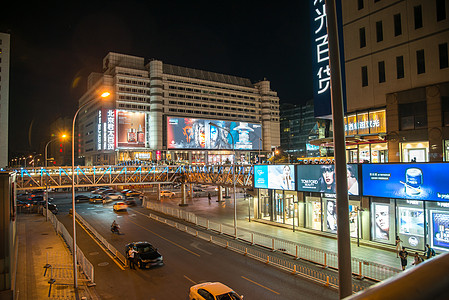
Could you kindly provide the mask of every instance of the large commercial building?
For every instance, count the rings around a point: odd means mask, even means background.
[[[233,162],[233,148],[236,152],[236,163],[248,163],[255,160],[258,155],[280,145],[279,128],[279,99],[276,92],[270,90],[270,82],[266,80],[253,84],[249,79],[166,64],[158,60],[152,60],[145,64],[145,58],[115,53],[109,53],[103,60],[103,73],[93,73],[89,76],[87,91],[79,101],[79,106],[86,105],[80,112],[78,123],[78,154],[85,157],[85,164],[90,165],[127,163],[131,161],[146,161],[168,163],[190,163],[209,164]],[[99,101],[99,95],[105,89],[111,93],[109,97]]]
[[[10,35],[5,33],[0,33],[0,168],[8,166],[8,128],[9,106],[9,81],[10,59]]]

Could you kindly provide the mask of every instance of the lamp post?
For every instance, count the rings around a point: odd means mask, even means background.
[[[47,150],[50,143],[54,141],[59,139],[59,137],[57,137],[53,139],[48,142],[45,147],[45,167],[47,167],[48,158],[47,153],[48,153]],[[64,134],[60,137],[63,139],[66,138],[66,134]]]
[[[83,108],[99,99],[95,97],[81,105],[76,112],[73,118],[72,125],[72,132],[71,136],[72,140],[72,194],[72,212],[73,234],[73,245],[72,249],[73,263],[74,288],[77,288],[77,261],[76,230],[76,226],[75,195],[75,169],[74,165],[75,151],[74,143],[75,127],[75,121],[78,114]],[[110,94],[109,92],[105,92],[101,94],[101,98],[107,98]]]
[[[233,188],[234,208],[234,233],[235,239],[237,236],[237,214],[236,195],[236,190],[235,171],[235,161],[236,157],[235,152],[235,148],[234,139],[230,131],[226,128],[220,126],[214,123],[210,122],[209,121],[209,125],[211,125],[221,129],[227,131],[231,137],[232,142],[233,156]]]
[[[30,160],[30,164],[32,162],[33,163],[33,167],[35,167],[35,159],[36,157],[41,155],[42,154],[37,154],[33,156],[31,162]]]

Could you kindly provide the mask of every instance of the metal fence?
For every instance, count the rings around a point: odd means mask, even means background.
[[[197,216],[193,213],[178,209],[169,207],[156,203],[145,201],[143,205],[147,208],[156,211],[184,220],[193,224],[218,233],[228,235],[249,243],[267,248],[273,251],[278,251],[298,259],[306,260],[325,267],[329,267],[338,270],[338,257],[337,253],[290,241],[274,237],[242,228],[237,227],[237,235],[235,235],[233,226],[217,223],[201,217]],[[401,272],[400,270],[389,266],[367,261],[357,258],[352,258],[351,262],[353,273],[360,278],[368,278],[377,281],[381,281],[391,277]]]

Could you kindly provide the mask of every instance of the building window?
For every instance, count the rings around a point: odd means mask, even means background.
[[[439,59],[440,69],[443,69],[448,67],[448,47],[447,43],[443,43],[445,44],[439,44]]]
[[[416,51],[417,65],[417,72],[418,74],[422,74],[425,73],[425,63],[424,50],[421,49],[421,50]]]
[[[443,126],[449,126],[449,97],[445,96],[442,96],[441,99],[441,104],[443,116]],[[449,160],[449,159],[445,159],[448,160]]]
[[[365,28],[363,27],[359,29],[360,44],[360,48],[362,48],[366,46],[366,35]]]
[[[377,42],[379,42],[383,41],[383,30],[382,21],[378,21],[377,23],[376,21],[376,30]]]
[[[383,61],[379,61],[378,64],[379,79],[379,83],[381,83],[385,82],[385,62]]]
[[[358,0],[358,10],[360,10],[364,8],[364,0]]]
[[[402,34],[402,27],[401,20],[401,16],[400,14],[396,14],[395,16],[394,14],[394,32],[395,36],[398,36]]]
[[[422,12],[422,6],[420,5],[414,7],[414,19],[415,29],[419,29],[419,28],[423,27]]]
[[[397,75],[397,79],[405,78],[404,77],[404,63],[403,56],[398,56],[397,58],[396,56],[396,61]]]
[[[441,21],[446,19],[446,11],[445,0],[436,0],[436,7],[437,21]]]
[[[427,128],[427,105],[425,100],[420,102],[399,104],[399,108],[398,108],[400,120],[400,130],[412,130],[422,128]]]
[[[362,77],[362,87],[368,86],[368,77],[367,66],[363,66],[361,69]]]

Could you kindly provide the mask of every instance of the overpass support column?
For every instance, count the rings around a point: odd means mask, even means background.
[[[186,184],[182,183],[181,188],[181,203],[179,203],[179,206],[186,206],[188,205],[186,199]]]
[[[161,201],[161,185],[159,184],[157,184],[157,200],[160,201]]]
[[[218,186],[218,199],[217,197],[218,202],[222,202],[223,200],[223,188],[222,186]]]
[[[225,187],[225,194],[224,198],[230,198],[229,191],[229,187]]]

